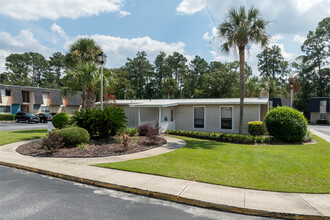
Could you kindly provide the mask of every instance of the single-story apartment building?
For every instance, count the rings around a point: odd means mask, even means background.
[[[62,97],[61,90],[57,89],[52,89],[32,87],[23,86],[5,85],[0,84],[0,89],[1,93],[0,98],[0,113],[10,113],[15,114],[18,112],[28,112],[36,114],[41,113],[52,113],[65,112],[70,114],[74,111],[79,109],[82,105],[81,92],[74,93],[70,94],[66,97]]]
[[[330,97],[312,97],[310,100],[308,111],[310,112],[310,120],[312,123],[316,123],[318,119],[319,120],[327,120],[330,124]]]
[[[214,98],[212,99],[167,99],[145,100],[117,100],[116,105],[121,106],[125,111],[128,121],[128,127],[138,127],[144,124],[151,124],[153,127],[157,122],[161,127],[162,131],[177,129],[175,130],[201,131],[231,133],[238,133],[239,127],[240,98]],[[243,130],[247,134],[248,122],[253,121],[264,121],[265,116],[268,111],[268,97],[261,98],[244,98],[244,113]]]

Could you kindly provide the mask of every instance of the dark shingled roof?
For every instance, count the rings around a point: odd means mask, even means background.
[[[59,90],[51,90],[50,93],[51,105],[62,105],[62,98],[61,91]]]
[[[309,112],[320,112],[320,101],[326,100],[327,102],[326,111],[329,112],[330,112],[330,97],[312,97],[310,100],[310,101],[308,109]]]
[[[67,105],[76,106],[82,105],[82,92],[77,92],[75,93],[69,93],[67,97]]]
[[[35,102],[36,105],[40,105],[43,104],[42,91],[40,89],[36,89],[32,92],[34,92]]]
[[[290,99],[282,98],[269,98],[269,101],[273,101],[273,105],[272,105],[273,107],[282,106],[290,106]]]

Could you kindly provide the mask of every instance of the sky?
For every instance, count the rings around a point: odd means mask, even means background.
[[[43,54],[47,59],[55,52],[67,53],[71,43],[82,37],[93,38],[106,54],[108,59],[105,67],[116,68],[125,64],[128,57],[133,59],[138,51],[146,51],[149,61],[153,62],[158,53],[162,51],[169,55],[176,51],[182,53],[190,60],[197,55],[209,62],[214,60],[224,62],[238,60],[237,53],[223,54],[219,48],[221,41],[217,37],[217,28],[226,18],[229,8],[237,8],[242,5],[248,8],[254,6],[260,9],[263,18],[269,22],[267,32],[271,37],[270,46],[275,44],[279,46],[285,59],[291,62],[298,56],[302,54],[300,48],[310,30],[314,31],[321,20],[330,15],[330,0],[134,0],[19,0],[0,0],[0,73],[5,72],[5,58],[12,53],[37,52]],[[256,55],[263,50],[257,45],[249,45],[247,56],[247,63],[252,66],[255,75],[258,75]]]

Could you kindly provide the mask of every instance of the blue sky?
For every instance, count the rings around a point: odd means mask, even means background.
[[[238,8],[241,4],[249,8],[252,4],[260,9],[264,19],[270,21],[268,32],[272,37],[271,44],[276,44],[281,47],[283,56],[289,61],[293,61],[295,57],[301,54],[300,47],[309,30],[315,30],[317,23],[330,14],[330,0],[279,0],[275,1],[253,0],[247,1],[237,0],[111,0],[13,0],[0,0],[0,73],[4,71],[5,57],[12,53],[22,53],[32,51],[41,53],[47,58],[53,53],[58,51],[66,53],[70,44],[80,37],[91,37],[101,46],[108,56],[107,67],[119,67],[125,64],[127,57],[133,58],[138,51],[146,51],[151,62],[160,51],[170,54],[177,51],[185,55],[190,60],[197,54],[208,61],[217,60],[225,62],[239,59],[235,54],[226,55],[220,52],[219,47],[220,41],[216,39],[216,27],[226,18],[226,13],[230,7]],[[247,60],[257,74],[257,62],[256,55],[262,51],[259,46],[252,45],[249,50]]]

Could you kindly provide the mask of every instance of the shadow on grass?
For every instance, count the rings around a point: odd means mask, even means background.
[[[187,144],[185,147],[185,148],[194,149],[213,149],[218,146],[225,145],[225,143],[209,141],[199,140],[190,139],[192,140],[186,140]]]
[[[32,130],[20,130],[12,131],[12,133],[28,134],[33,133],[38,133],[43,132],[41,133],[45,133],[48,131],[45,129],[36,129]]]

